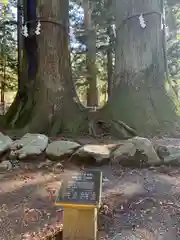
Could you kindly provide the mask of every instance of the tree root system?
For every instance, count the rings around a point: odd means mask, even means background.
[[[109,135],[115,136],[122,139],[127,139],[138,135],[136,131],[132,128],[122,121],[118,120],[117,121],[113,120],[109,121],[97,120],[92,120],[90,121],[89,122],[89,135],[94,137],[96,138],[100,138],[106,136],[111,136]]]

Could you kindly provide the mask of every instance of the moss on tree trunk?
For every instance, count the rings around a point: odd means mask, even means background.
[[[175,134],[179,127],[178,105],[173,100],[173,93],[171,87],[167,92],[164,71],[163,33],[161,29],[161,15],[162,9],[161,0],[151,0],[147,1],[141,0],[130,0],[114,1],[117,31],[116,54],[116,62],[115,66],[116,76],[116,80],[113,84],[111,95],[106,106],[97,113],[93,113],[93,118],[82,108],[76,95],[71,77],[71,73],[68,43],[68,0],[55,0],[51,1],[37,0],[37,6],[39,16],[50,22],[42,22],[42,27],[41,34],[37,37],[38,49],[38,70],[36,78],[32,83],[27,83],[27,92],[25,101],[17,99],[18,106],[16,103],[11,107],[12,111],[7,114],[12,123],[13,127],[22,127],[24,132],[45,132],[54,135],[59,132],[74,135],[87,130],[88,126],[88,120],[95,121],[101,119],[106,121],[110,124],[112,133],[118,137],[140,135],[145,136],[154,135]],[[143,12],[150,13],[144,16],[147,25],[144,29],[140,26],[138,17]],[[92,131],[93,133],[93,124],[89,124]],[[13,118],[13,112],[17,113]],[[90,119],[85,118],[89,116]]]
[[[20,103],[22,104],[20,111],[15,114],[12,120],[12,114],[7,113],[7,115],[13,123],[13,127],[19,128],[23,128],[23,132],[36,132],[47,133],[55,135],[59,132],[65,132],[74,135],[82,131],[85,125],[85,114],[83,114],[82,106],[80,105],[75,92],[71,76],[68,31],[68,0],[52,0],[54,1],[37,0],[37,6],[39,17],[43,19],[41,23],[41,34],[37,36],[38,52],[38,70],[35,79],[27,83],[26,90],[26,99]]]
[[[100,114],[104,116],[105,120],[122,121],[135,130],[138,135],[147,136],[152,135],[176,134],[179,128],[178,103],[176,104],[173,100],[173,93],[171,88],[169,86],[169,91],[166,90],[163,48],[163,32],[161,26],[161,17],[162,7],[161,0],[148,0],[150,1],[139,0],[135,1],[131,0],[130,1],[122,0],[124,1],[114,0],[115,7],[116,25],[117,30],[116,53],[116,61],[115,65],[116,77],[113,88],[112,93],[107,105],[102,110]],[[141,13],[149,13],[144,15],[144,19],[146,23],[146,28],[141,28],[139,21],[139,17]]]

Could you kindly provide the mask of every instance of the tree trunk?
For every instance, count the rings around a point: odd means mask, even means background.
[[[112,50],[113,52],[112,45],[112,29],[111,24],[107,29],[107,34],[109,37],[109,46],[107,50],[107,69],[108,85],[108,99],[111,95],[112,84],[113,70],[113,59]]]
[[[101,113],[109,120],[116,122],[116,126],[122,127],[134,135],[136,134],[144,136],[153,136],[157,134],[161,135],[166,134],[176,134],[176,130],[179,129],[179,119],[177,115],[178,109],[178,103],[175,104],[174,94],[172,90],[165,81],[165,77],[163,43],[163,32],[161,29],[161,20],[162,4],[161,0],[150,0],[146,1],[142,0],[121,0],[123,1],[115,0],[114,3],[114,8],[116,20],[117,37],[116,46],[115,72],[116,80],[113,86],[112,95],[107,104]],[[147,26],[144,28],[140,27],[139,17],[141,13],[145,13],[144,18]]]
[[[18,0],[17,3],[17,19],[18,23],[17,28],[17,33],[18,49],[18,88],[20,88],[22,80],[22,59],[23,61],[22,57],[23,41],[23,37],[21,33],[22,25],[23,8],[23,0]]]
[[[67,0],[53,0],[53,1],[37,0],[37,9],[40,19],[44,19],[41,22],[41,33],[37,37],[37,49],[38,57],[37,55],[38,69],[35,79],[29,79],[26,82],[26,92],[27,90],[26,98],[20,101],[21,106],[11,122],[13,122],[13,126],[17,128],[23,128],[23,132],[32,132],[47,133],[54,135],[60,132],[64,132],[74,134],[76,134],[85,127],[84,118],[79,100],[76,95],[71,76],[70,59],[68,41],[68,9],[69,5]]]
[[[6,76],[7,61],[6,52],[6,47],[7,43],[6,34],[6,25],[4,25],[2,31],[2,47],[1,51],[2,67],[2,72],[1,85],[0,89],[1,87],[1,105],[2,113],[0,113],[4,115],[5,111],[5,92]],[[3,17],[5,18],[7,14],[6,7],[4,9],[4,15]]]
[[[4,115],[5,113],[5,92],[6,76],[6,66],[7,68],[6,63],[7,61],[6,56],[4,53],[3,58],[3,75],[1,81],[1,110],[3,111],[0,113]]]
[[[27,41],[27,39],[23,37],[22,32],[22,27],[20,22],[19,21],[23,20],[24,17],[24,24],[27,20],[28,22],[27,15],[27,0],[18,0],[17,4],[18,12],[17,11],[18,16],[18,90],[14,100],[7,112],[6,115],[6,127],[10,127],[14,128],[16,124],[18,127],[19,119],[20,121],[19,115],[22,109],[25,105],[26,101],[28,97],[28,91],[26,91],[26,90],[28,83],[28,60],[25,47],[25,41]],[[22,6],[22,13],[20,10]],[[20,7],[21,3],[23,5]],[[21,123],[23,122],[21,118]]]
[[[97,87],[96,70],[96,35],[92,20],[92,15],[91,17],[92,11],[92,10],[90,6],[90,1],[88,0],[83,0],[84,18],[84,23],[86,31],[87,41],[87,58],[86,56],[87,62],[87,79],[88,83],[87,94],[87,106],[98,106],[98,91]]]

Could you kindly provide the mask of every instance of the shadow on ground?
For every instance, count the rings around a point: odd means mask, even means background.
[[[146,169],[125,169],[118,167],[114,172],[108,165],[100,168],[103,172],[104,179],[103,190],[103,201],[113,208],[115,213],[114,216],[102,219],[102,223],[104,226],[104,239],[129,240],[171,240],[180,240],[180,173],[179,169],[159,168],[150,170]],[[60,187],[61,180],[69,177],[72,172],[77,171],[76,166],[70,170],[65,170],[65,172],[53,173],[53,171],[41,169],[33,171],[17,170],[11,173],[7,173],[1,178],[0,185],[0,239],[9,240],[16,240],[24,239],[23,235],[27,237],[29,233],[29,239],[33,239],[33,234],[40,237],[50,233],[61,227],[62,219],[62,212],[54,206],[55,195]]]

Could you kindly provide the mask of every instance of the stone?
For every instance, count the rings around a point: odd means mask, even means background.
[[[42,134],[33,134],[27,133],[19,140],[14,141],[14,142],[11,147],[10,159],[16,156],[18,159],[22,159],[26,158],[30,156],[37,156],[44,152],[48,144],[48,137]]]
[[[162,160],[163,160],[164,164],[180,164],[180,148],[175,146],[159,146],[159,148],[157,150],[158,153]]]
[[[119,164],[123,166],[128,166],[135,165],[134,157],[136,153],[136,149],[134,144],[126,142],[126,143],[119,145],[115,150],[111,152],[111,163],[114,164]],[[138,163],[139,165],[139,160]]]
[[[155,146],[155,149],[160,159],[164,161],[164,158],[168,156],[169,156],[170,153],[169,152],[167,146]]]
[[[11,164],[13,169],[16,169],[20,167],[20,163],[19,160],[14,160],[16,159],[12,160],[9,160]]]
[[[12,164],[9,160],[5,160],[1,162],[0,163],[0,171],[11,170],[13,168]]]
[[[5,152],[10,149],[13,142],[11,138],[9,136],[5,135],[0,132],[0,154],[1,154]]]
[[[54,160],[59,159],[65,156],[70,155],[81,146],[79,143],[74,142],[70,141],[58,140],[59,141],[54,141],[49,144],[48,145],[47,150],[46,148],[46,153],[49,159]]]
[[[107,162],[110,158],[110,151],[108,147],[109,146],[103,145],[95,145],[87,144],[78,149],[78,152],[77,150],[76,155],[82,158],[94,158],[97,164],[102,164],[100,163]]]
[[[142,152],[142,154],[147,156],[148,158],[148,163],[154,165],[152,164],[157,164],[161,163],[161,161],[156,152],[150,140],[146,138],[138,137],[138,136],[128,140],[129,142],[133,143],[138,151]]]
[[[60,162],[58,162],[58,163],[54,165],[53,170],[54,173],[59,173],[64,172],[64,167],[62,163]]]
[[[163,162],[166,165],[175,165],[180,164],[180,139],[178,138],[161,138],[163,139],[159,139],[155,141],[154,142],[154,147],[159,157]]]
[[[132,143],[127,142],[124,144],[122,144],[118,146],[117,147],[113,152],[114,157],[115,156],[126,155],[128,154],[128,156],[134,156],[136,152],[136,148],[134,144]]]
[[[132,138],[126,141],[122,144],[118,146],[117,147],[116,149],[111,152],[111,162],[116,164],[118,163],[123,166],[129,166],[127,167],[136,166],[145,166],[158,165],[162,162],[161,161],[153,147],[153,146],[149,140],[145,138],[137,137]]]
[[[48,168],[52,167],[53,163],[53,162],[48,159],[47,159],[43,162],[41,162],[39,163],[37,168],[39,169],[44,168]]]

